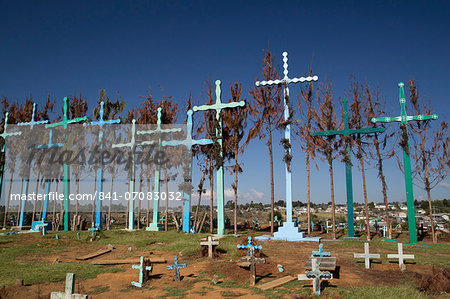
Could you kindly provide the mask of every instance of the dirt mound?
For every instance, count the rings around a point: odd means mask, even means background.
[[[433,274],[429,275],[419,276],[418,280],[419,290],[431,294],[435,294],[450,293],[450,268],[437,268],[433,266]]]

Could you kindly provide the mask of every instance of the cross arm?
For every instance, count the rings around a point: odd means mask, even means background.
[[[344,135],[344,131],[342,130],[335,131],[331,130],[328,131],[314,132],[311,133],[311,136],[323,136],[340,135]]]
[[[354,129],[350,129],[350,134],[361,133],[363,134],[374,133],[378,132],[381,133],[385,131],[385,128],[379,127],[381,128],[370,128]]]
[[[376,118],[372,118],[371,121],[373,123],[381,122],[385,123],[392,122],[400,122],[401,120],[401,116],[396,116],[398,117],[386,117]]]
[[[418,121],[434,119],[433,120],[439,119],[438,118],[437,114],[432,114],[434,115],[425,115],[409,116],[408,115],[407,120],[414,120]]]

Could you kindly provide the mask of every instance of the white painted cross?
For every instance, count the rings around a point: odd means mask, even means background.
[[[316,295],[320,295],[320,284],[322,279],[326,279],[328,280],[333,279],[333,274],[328,271],[320,271],[319,266],[319,264],[317,258],[312,258],[311,261],[311,266],[312,270],[307,270],[306,269],[305,274],[299,274],[298,276],[298,280],[313,280],[313,290],[315,294]]]
[[[211,258],[213,257],[213,246],[217,246],[219,245],[219,241],[215,240],[213,240],[211,236],[208,236],[207,241],[203,242],[200,243],[201,246],[208,246],[208,257]]]
[[[365,267],[366,269],[370,269],[370,259],[373,258],[380,258],[380,254],[370,254],[369,251],[369,244],[370,243],[366,242],[364,244],[364,254],[360,254],[354,253],[354,258],[364,258],[365,260]]]
[[[73,294],[75,279],[75,274],[73,273],[67,273],[66,275],[66,279],[65,292],[52,292],[51,295],[50,299],[87,299],[88,295],[77,294]]]
[[[388,259],[398,259],[399,261],[399,266],[402,271],[403,271],[407,268],[406,267],[404,263],[404,259],[413,259],[415,258],[414,255],[407,255],[403,254],[403,243],[398,243],[398,254],[389,254],[387,255]]]

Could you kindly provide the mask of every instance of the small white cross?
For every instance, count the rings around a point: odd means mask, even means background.
[[[364,254],[360,254],[354,253],[354,258],[364,258],[365,260],[365,268],[368,269],[370,268],[370,259],[373,258],[380,258],[380,254],[370,254],[369,251],[369,243],[365,242],[364,247]]]
[[[79,294],[73,294],[75,278],[75,274],[73,273],[67,273],[66,275],[66,279],[65,292],[52,292],[51,295],[50,299],[87,299],[88,297],[87,295]]]
[[[404,264],[404,259],[413,259],[415,258],[414,255],[407,255],[403,254],[403,245],[402,243],[398,243],[398,254],[389,254],[387,255],[388,259],[398,259],[399,261],[399,266],[402,271],[406,269],[406,267]]]
[[[298,276],[298,280],[313,280],[313,290],[316,295],[320,295],[320,288],[321,280],[324,279],[333,279],[333,274],[328,271],[320,271],[320,267],[319,269],[320,264],[317,259],[318,258],[312,258],[311,261],[311,269],[313,270],[308,271],[307,269],[306,274],[299,274]]]
[[[213,240],[211,236],[208,236],[207,241],[203,242],[200,243],[201,246],[208,246],[208,257],[211,258],[213,257],[213,246],[217,246],[219,245],[219,241],[215,240]]]

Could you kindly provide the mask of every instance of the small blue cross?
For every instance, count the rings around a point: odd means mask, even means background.
[[[237,248],[242,249],[243,249],[247,248],[248,250],[248,255],[250,255],[250,252],[251,248],[258,249],[262,249],[262,247],[263,246],[259,245],[258,246],[252,245],[252,238],[250,235],[248,238],[248,244],[246,245],[237,245]]]
[[[324,252],[323,249],[323,244],[320,244],[319,247],[319,251],[312,251],[312,256],[315,257],[330,257],[331,255],[331,253],[329,252]]]
[[[144,279],[144,271],[150,271],[152,270],[152,266],[144,266],[144,256],[141,256],[139,265],[132,265],[132,269],[138,269],[139,271],[139,282],[136,282],[132,281],[131,284],[137,287],[142,287],[143,283],[145,282]]]
[[[168,265],[167,268],[169,270],[175,270],[175,281],[179,282],[180,280],[181,282],[179,270],[181,268],[186,268],[186,264],[178,264],[178,258],[176,255],[174,258],[174,264],[172,265]]]

